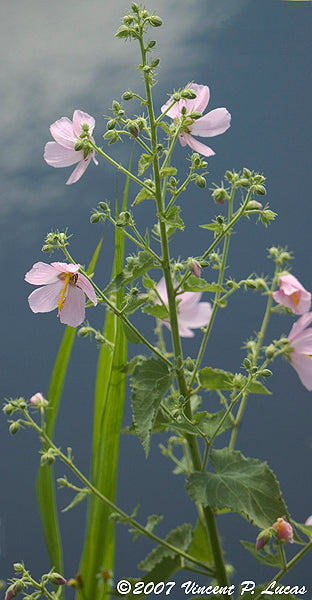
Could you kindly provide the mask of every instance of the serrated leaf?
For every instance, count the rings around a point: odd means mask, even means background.
[[[177,172],[177,169],[174,167],[165,167],[160,170],[160,176],[161,178],[171,176],[175,176]]]
[[[204,369],[200,370],[198,374],[200,385],[204,388],[210,390],[229,390],[233,389],[233,383],[234,375],[230,372],[215,368],[205,367]],[[272,394],[264,385],[257,381],[255,381],[250,384],[249,388],[249,392],[251,393]]]
[[[261,529],[269,528],[282,514],[288,516],[287,508],[282,498],[277,480],[267,464],[256,459],[246,458],[239,452],[225,448],[221,450],[212,450],[210,462],[216,473],[203,473],[197,472],[190,475],[186,485],[187,492],[194,502],[220,509],[226,507],[243,516]]]
[[[192,541],[192,526],[186,523],[170,532],[166,539],[166,541],[178,549],[186,552]],[[139,564],[139,568],[143,570],[149,571],[154,568],[157,564],[161,562],[163,558],[173,558],[177,555],[173,551],[168,548],[159,545]]]
[[[177,229],[184,230],[184,223],[180,216],[179,217],[181,210],[180,206],[174,205],[168,211],[165,216],[163,214],[160,218],[162,221],[166,223],[167,232],[169,236]]]
[[[214,282],[209,283],[205,280],[194,275],[190,275],[183,284],[182,287],[183,291],[203,292],[206,291],[214,293],[219,292],[225,292],[225,290],[218,284]]]
[[[181,416],[180,422],[175,421],[173,422],[162,413],[157,416],[155,423],[155,428],[161,426],[165,429],[170,429],[182,434],[198,435],[198,431],[195,426],[197,424],[205,435],[211,437],[215,432],[220,422],[223,418],[225,413],[225,410],[210,414],[205,411],[204,412],[195,414],[193,418],[194,424],[185,422]],[[233,426],[230,416],[228,415],[224,421],[218,433],[219,436]],[[196,424],[196,417],[199,418],[199,422]],[[201,420],[205,417],[205,421]]]
[[[204,433],[210,437],[214,435],[221,421],[224,417],[226,411],[224,410],[219,411],[219,412],[211,414],[207,420],[202,424],[201,428]],[[233,424],[229,414],[223,422],[218,432],[218,436],[220,435],[232,427]]]
[[[153,357],[140,362],[134,369],[131,377],[132,395],[133,419],[137,434],[143,445],[146,455],[148,454],[149,450],[151,434],[154,422],[161,402],[172,382],[173,378],[166,363]]]
[[[78,492],[68,506],[63,509],[62,510],[63,513],[67,512],[69,510],[74,507],[82,501],[91,493],[89,489],[90,488],[84,488]]]
[[[273,554],[269,552],[265,554],[261,551],[257,550],[255,544],[247,541],[241,540],[241,543],[244,547],[250,554],[256,558],[257,562],[268,566],[280,568],[283,566],[282,558],[279,553]]]
[[[165,306],[161,305],[153,305],[155,306],[147,305],[143,310],[143,312],[162,320],[168,318],[169,314],[168,310]]]
[[[132,204],[132,206],[136,205],[145,199],[154,199],[155,197],[155,195],[152,189],[151,189],[150,193],[144,186],[136,196]]]
[[[127,306],[123,309],[123,313],[127,316],[132,314],[138,310],[140,308],[147,302],[148,296],[147,294],[140,294],[140,295],[136,297],[131,299],[131,302],[128,302]]]
[[[145,273],[151,268],[152,268],[154,263],[153,258],[149,252],[145,251],[139,251],[137,255],[131,256],[127,258],[127,263],[124,269],[120,272],[112,280],[105,290],[105,294],[115,293],[121,290],[125,286],[139,277]]]
[[[142,282],[144,287],[147,289],[154,289],[156,286],[156,282],[146,273],[145,273],[142,278]]]
[[[138,175],[141,176],[145,171],[152,163],[153,161],[153,155],[143,153],[140,158],[139,160],[138,169]]]

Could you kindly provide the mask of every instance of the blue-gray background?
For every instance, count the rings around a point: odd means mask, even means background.
[[[115,198],[116,178],[113,168],[103,162],[97,168],[92,164],[80,182],[70,187],[64,185],[71,169],[53,170],[43,162],[43,146],[50,138],[48,124],[79,107],[96,118],[95,138],[99,145],[110,106],[128,87],[142,92],[142,81],[136,69],[138,49],[134,43],[126,44],[113,37],[128,6],[127,1],[83,0],[28,0],[13,0],[2,8],[0,30],[1,64],[1,192],[0,196],[1,250],[1,397],[29,396],[38,391],[46,392],[51,369],[63,331],[55,313],[34,316],[28,308],[27,297],[31,289],[22,279],[35,261],[49,259],[39,252],[46,232],[67,227],[73,235],[71,251],[77,262],[87,263],[102,232],[101,226],[89,225],[90,210],[101,200]],[[267,249],[271,244],[287,245],[294,252],[293,271],[308,289],[312,289],[310,240],[311,222],[310,146],[311,134],[311,3],[276,0],[156,0],[147,7],[155,9],[164,20],[164,27],[153,31],[150,37],[159,40],[156,55],[162,59],[154,101],[158,111],[172,89],[193,81],[211,86],[210,107],[226,106],[232,114],[232,128],[224,135],[208,141],[217,154],[209,162],[209,185],[220,180],[226,169],[248,167],[266,174],[270,206],[280,215],[269,229],[248,221],[238,225],[239,234],[232,235],[229,274],[242,278],[253,272],[266,273],[273,267],[267,259]],[[284,360],[276,363],[270,386],[275,395],[251,399],[237,445],[246,455],[267,460],[277,475],[292,517],[302,522],[312,513],[311,394],[304,389],[294,371]],[[12,575],[12,563],[22,559],[36,576],[48,570],[48,563],[36,505],[34,486],[39,446],[34,432],[22,431],[13,439],[8,435],[6,419],[1,418],[0,576],[4,578]],[[129,511],[140,502],[139,520],[154,512],[166,515],[159,531],[165,534],[173,527],[196,518],[191,505],[185,495],[182,477],[171,476],[171,465],[158,451],[159,439],[155,438],[148,463],[137,439],[123,436],[121,447],[118,492],[118,505]],[[57,444],[72,446],[77,463],[84,471],[88,471],[91,435],[93,383],[98,349],[95,343],[78,339],[73,355],[56,432]],[[218,316],[204,364],[235,370],[240,369],[243,342],[259,327],[264,309],[264,298],[251,292],[238,294]],[[197,255],[209,244],[209,234],[197,227],[225,209],[214,206],[209,192],[191,188],[180,200],[187,225],[185,235],[177,234],[172,250],[175,256]],[[254,540],[258,532],[237,516],[225,516],[220,523],[224,547],[236,570],[235,584],[244,579],[260,580],[264,572],[240,545],[239,538]],[[84,527],[84,506],[61,516],[65,553],[65,576],[70,577],[77,571]],[[118,526],[116,578],[138,575],[136,565],[150,547],[146,541],[138,540],[134,546],[125,528]],[[104,284],[108,281],[111,267],[113,232],[108,229],[96,278]],[[142,229],[153,222],[153,208],[147,201],[135,208],[135,220]],[[293,582],[310,586],[310,556],[288,577]],[[292,318],[276,317],[270,330],[271,338],[290,331]],[[127,163],[130,147],[125,142],[111,150]],[[186,166],[187,149],[177,148],[175,155],[181,172]],[[193,353],[201,341],[199,332],[193,341],[184,342],[185,354]],[[153,323],[145,317],[145,335],[154,340]],[[99,325],[103,317],[101,308],[87,315]],[[60,508],[67,504],[68,496],[63,491],[57,492]],[[130,423],[130,401],[127,397],[125,423]],[[139,113],[139,105],[129,103],[129,113]],[[57,466],[57,475],[63,475],[63,466]],[[204,407],[209,411],[209,399],[205,398]]]

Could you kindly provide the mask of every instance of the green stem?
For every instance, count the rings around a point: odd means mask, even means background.
[[[176,368],[176,374],[180,392],[187,401],[185,408],[186,416],[191,420],[192,414],[188,391],[183,368],[183,357],[178,325],[177,312],[174,287],[171,275],[169,250],[167,232],[165,224],[161,218],[164,213],[164,200],[162,196],[158,157],[157,152],[157,134],[152,99],[149,75],[143,69],[149,119],[150,123],[152,148],[154,155],[153,163],[155,182],[155,193],[159,223],[161,240],[162,256],[162,263],[167,292],[172,339]],[[207,531],[212,549],[214,560],[217,580],[222,585],[229,585],[228,577],[226,571],[219,537],[217,531],[214,512],[210,507],[203,508]],[[201,471],[201,458],[196,437],[188,434],[187,439],[193,464],[194,471]],[[142,57],[142,67],[146,66],[146,52],[143,41],[143,31],[141,31],[140,41],[140,45]]]
[[[90,139],[89,143],[92,148],[109,162],[122,172],[128,177],[144,188],[150,193],[150,188],[142,181],[134,175],[119,163],[117,162],[108,155],[100,148],[95,145]]]
[[[267,302],[266,309],[263,319],[261,328],[259,332],[255,352],[253,357],[252,366],[256,366],[264,337],[269,321],[272,305],[273,299],[272,294],[278,282],[279,276],[279,266],[277,263],[276,267],[275,272],[272,283],[271,289],[268,294],[268,298]],[[236,439],[239,425],[245,410],[246,405],[248,397],[248,390],[243,396],[236,418],[229,445],[229,449],[234,449]]]
[[[111,510],[119,515],[123,520],[133,527],[140,533],[177,554],[186,560],[204,569],[207,575],[214,575],[213,571],[202,562],[172,545],[148,530],[128,515],[100,492],[83,474],[74,464],[71,458],[67,456],[58,448],[54,444],[43,429],[39,427],[29,414],[25,408],[22,412],[27,420],[25,423],[33,427],[41,437],[60,459],[63,462],[67,465],[92,493],[108,506]]]

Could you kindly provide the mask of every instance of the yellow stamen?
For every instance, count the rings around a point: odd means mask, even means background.
[[[65,294],[72,275],[71,273],[66,273],[64,277],[64,285],[61,291],[57,306],[60,311],[63,307],[66,299]]]
[[[291,296],[293,300],[295,306],[296,308],[299,302],[299,292],[294,292]]]

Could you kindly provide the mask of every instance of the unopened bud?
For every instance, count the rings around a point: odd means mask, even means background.
[[[30,403],[37,407],[44,407],[44,408],[48,406],[48,402],[39,391],[38,393],[34,394],[30,399]]]
[[[195,184],[200,188],[205,188],[206,186],[206,180],[203,176],[197,175],[195,179]]]
[[[14,412],[15,409],[11,403],[7,403],[3,408],[3,413],[7,416],[11,416]]]
[[[148,50],[150,50],[156,46],[156,41],[154,40],[150,40],[147,44],[146,50],[147,49]]]
[[[293,543],[293,529],[291,525],[283,518],[278,518],[276,522],[274,523],[272,527],[277,533],[279,538],[284,540],[287,542]]]
[[[132,100],[134,96],[132,92],[129,90],[125,92],[124,93],[122,96],[123,100],[126,101]]]
[[[272,371],[268,369],[262,369],[259,373],[261,376],[266,378],[272,376]]]
[[[156,68],[159,64],[160,63],[160,59],[158,58],[156,58],[152,60],[150,64],[150,65],[152,68]]]
[[[84,337],[88,336],[90,332],[90,328],[88,327],[81,327],[78,331],[78,336],[80,337]]]
[[[257,195],[266,195],[266,190],[264,186],[259,184],[254,187],[254,190]]]
[[[261,550],[270,540],[272,536],[272,535],[269,529],[267,530],[263,530],[258,536],[256,540],[256,550]]]
[[[262,210],[263,206],[261,203],[254,200],[252,200],[248,202],[246,207],[246,211],[261,210]]]
[[[201,277],[200,276],[201,273],[199,264],[194,260],[193,262],[193,266],[192,270],[193,274],[197,277]]]
[[[20,425],[18,421],[16,421],[10,424],[9,431],[11,435],[15,435],[19,431],[20,427]]]
[[[212,192],[212,196],[216,204],[224,204],[226,199],[228,198],[228,195],[226,190],[222,187],[218,188],[217,188]]]
[[[195,99],[197,96],[194,90],[189,88],[184,90],[181,93],[181,97],[185,99]]]
[[[95,224],[101,221],[103,217],[102,213],[99,212],[95,210],[91,215],[90,218],[90,222],[91,224]]]
[[[66,584],[66,580],[63,576],[56,572],[54,572],[49,575],[49,582],[55,585],[64,585]]]
[[[270,360],[274,357],[275,353],[276,350],[274,345],[272,344],[268,346],[265,351],[266,357]]]
[[[152,15],[148,20],[151,26],[154,27],[158,27],[162,25],[162,20],[159,16],[155,15]]]
[[[24,565],[21,563],[14,563],[14,565],[13,566],[16,573],[22,573],[24,570]]]

